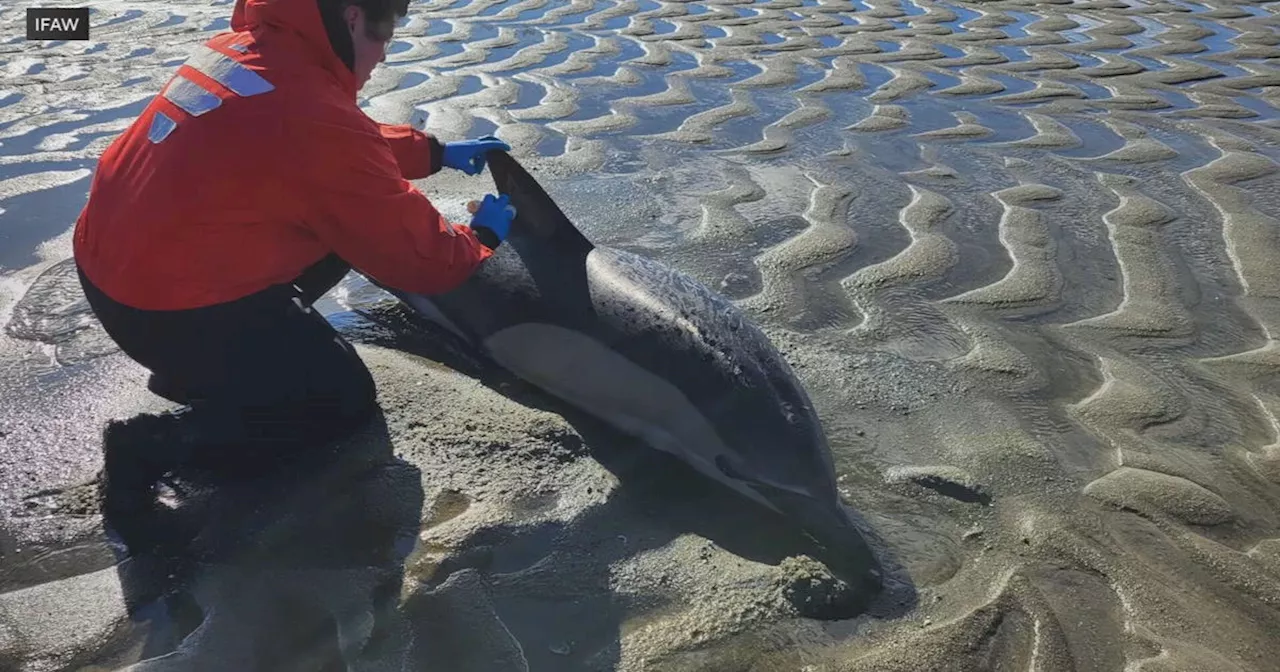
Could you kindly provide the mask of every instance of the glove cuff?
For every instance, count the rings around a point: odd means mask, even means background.
[[[445,148],[444,144],[430,134],[426,135],[429,146],[430,168],[431,176],[441,171],[443,167],[444,152]]]
[[[490,228],[482,225],[473,225],[472,229],[478,239],[482,244],[491,249],[496,249],[502,243],[502,239]]]

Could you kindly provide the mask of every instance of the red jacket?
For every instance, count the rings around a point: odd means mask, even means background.
[[[427,177],[440,169],[440,143],[408,125],[384,125],[374,122],[358,107],[356,78],[333,51],[314,0],[236,0],[230,31],[213,37],[176,71],[174,78],[101,157],[74,234],[74,256],[87,277],[112,299],[137,308],[161,310],[197,307],[232,300],[296,277],[305,267],[334,252],[360,272],[397,289],[426,294],[445,292],[463,282],[492,251],[480,243],[468,226],[451,226],[408,180]]]

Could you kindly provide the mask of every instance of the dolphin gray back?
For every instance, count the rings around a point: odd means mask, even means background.
[[[487,162],[499,193],[507,194],[518,211],[508,237],[468,280],[449,293],[427,297],[476,346],[494,335],[529,324],[552,325],[587,337],[677,388],[708,420],[732,452],[722,469],[761,479],[785,489],[796,487],[834,498],[834,472],[819,421],[809,399],[790,368],[765,335],[734,304],[684,273],[639,255],[595,245],[580,232],[530,174],[504,151],[489,152]],[[576,375],[593,376],[589,370]]]

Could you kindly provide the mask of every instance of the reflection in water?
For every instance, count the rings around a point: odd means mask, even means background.
[[[416,540],[423,498],[419,469],[394,457],[385,426],[379,418],[374,427],[338,446],[307,455],[268,462],[248,455],[228,456],[225,474],[183,470],[166,477],[158,493],[105,489],[104,524],[124,542],[129,557],[117,567],[132,619],[150,622],[150,638],[142,652],[143,660],[126,669],[137,671],[172,670],[319,670],[420,669],[406,664],[413,644],[397,612],[405,560]]]

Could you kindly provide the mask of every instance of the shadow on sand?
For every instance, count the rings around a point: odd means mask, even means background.
[[[381,414],[361,433],[293,462],[286,462],[251,477],[223,478],[188,472],[170,479],[146,516],[122,520],[108,515],[105,524],[125,545],[129,557],[117,566],[134,621],[150,621],[142,661],[126,669],[143,672],[162,670],[396,670],[470,672],[613,670],[619,662],[623,619],[659,606],[665,595],[621,595],[611,588],[618,563],[693,533],[742,558],[777,567],[786,557],[804,554],[821,560],[846,586],[810,596],[796,608],[827,620],[850,618],[870,609],[888,618],[912,608],[915,595],[908,582],[898,583],[888,607],[884,595],[860,588],[869,568],[839,562],[780,516],[707,479],[674,458],[650,448],[510,377],[409,313],[395,308],[333,318],[351,340],[397,349],[444,364],[522,404],[563,415],[585,441],[593,457],[624,484],[605,502],[583,512],[569,524],[499,525],[478,530],[442,561],[427,583],[407,596],[403,588],[404,565],[419,535],[424,499],[420,470],[394,456],[393,443]],[[891,584],[905,575],[880,551]],[[679,589],[668,585],[670,598],[679,599]]]
[[[870,567],[849,562],[819,546],[790,521],[705,477],[672,456],[662,453],[514,377],[449,334],[396,302],[331,318],[349,339],[413,354],[444,365],[525,406],[559,414],[578,432],[595,460],[617,477],[622,486],[605,502],[576,517],[570,526],[554,523],[486,528],[466,540],[464,548],[441,566],[435,577],[448,577],[461,570],[483,578],[493,616],[521,646],[530,670],[613,670],[618,660],[618,643],[623,618],[645,610],[609,589],[617,562],[665,546],[682,535],[694,534],[745,560],[776,566],[790,556],[807,555],[821,561],[846,587],[809,595],[805,604],[795,604],[804,615],[825,620],[849,619],[868,612],[889,619],[911,611],[917,598],[913,583],[866,521],[853,511],[849,512],[879,557],[884,575],[885,590],[865,589]],[[627,528],[637,511],[643,515],[642,529]]]
[[[401,664],[381,666],[407,654],[395,611],[400,597],[404,561],[416,541],[423,498],[419,469],[396,458],[381,415],[360,434],[300,459],[278,463],[263,471],[231,479],[186,471],[167,479],[146,514],[121,518],[105,505],[104,525],[123,543],[126,557],[117,567],[131,617],[150,625],[141,661],[125,669],[137,671],[176,670],[282,670],[411,669]],[[106,499],[138,496],[128,492],[106,492]]]

